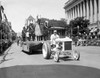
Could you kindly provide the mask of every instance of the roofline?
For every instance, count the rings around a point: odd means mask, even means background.
[[[64,9],[69,6],[69,5],[73,2],[77,0],[69,0],[65,3],[64,8]]]
[[[73,7],[83,1],[83,0],[70,0],[65,3],[64,9],[68,9],[68,8],[71,8],[71,6]],[[72,5],[70,6],[70,5]]]

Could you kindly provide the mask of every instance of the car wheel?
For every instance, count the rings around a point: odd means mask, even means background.
[[[42,49],[43,57],[46,59],[50,59],[51,53],[51,45],[50,44],[46,42],[46,43],[43,44]]]
[[[74,52],[73,50],[73,59],[76,60],[80,60],[80,53],[79,52],[75,50]]]

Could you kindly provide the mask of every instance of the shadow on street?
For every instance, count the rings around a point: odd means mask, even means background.
[[[30,55],[38,54],[42,54],[42,51],[32,51],[32,54],[31,52],[23,51],[22,52],[27,54]]]
[[[81,66],[71,65],[27,65],[25,66],[15,66],[11,67],[3,68],[0,69],[0,78],[100,78],[100,70],[95,68]]]

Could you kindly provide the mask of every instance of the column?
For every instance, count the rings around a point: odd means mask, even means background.
[[[67,11],[68,18],[69,20],[69,11]]]
[[[76,11],[74,6],[74,18],[76,18]]]
[[[73,8],[71,9],[72,11],[72,20],[73,18]]]
[[[72,20],[73,18],[73,8],[71,9],[72,15]]]
[[[72,9],[72,20],[73,18],[73,7]]]
[[[80,17],[82,17],[82,3],[80,3]]]
[[[72,21],[72,9],[70,9],[71,19]]]
[[[75,19],[75,7],[73,7],[73,13]]]
[[[69,22],[71,18],[71,14],[69,9]]]
[[[79,5],[79,17],[81,17],[81,15],[80,4]]]
[[[68,22],[68,17],[69,19],[68,14],[68,10],[66,13],[67,24]]]
[[[78,6],[76,4],[76,8],[77,18],[78,16]]]
[[[77,9],[75,5],[75,18],[77,18]]]
[[[78,17],[80,17],[79,7],[79,3],[77,6],[78,13]]]
[[[82,18],[84,14],[83,7],[83,2],[81,3],[82,7]]]
[[[69,25],[70,16],[69,9],[68,12],[68,23]]]
[[[74,8],[72,8],[73,18],[74,20]]]
[[[100,30],[100,0],[97,0],[98,6],[98,15],[97,15],[98,27]]]
[[[89,2],[90,1],[86,0],[86,5],[87,13],[86,16],[87,14],[87,19],[89,19]]]
[[[96,1],[98,0],[94,0],[94,22],[97,22],[97,2]]]
[[[85,0],[83,3],[83,17],[86,17],[86,11],[85,4]]]
[[[68,12],[69,11],[65,10],[65,16],[68,21]]]
[[[100,20],[100,0],[98,0],[99,4],[98,2],[99,8],[99,17],[98,15],[99,18],[99,22]]]
[[[76,17],[78,17],[78,7],[76,5]]]
[[[90,0],[90,23],[93,23],[93,9],[92,0]]]
[[[65,18],[68,18],[68,14],[66,9],[65,12]]]

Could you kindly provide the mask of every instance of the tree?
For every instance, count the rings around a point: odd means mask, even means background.
[[[10,34],[10,30],[9,27],[4,23],[6,22],[0,24],[0,29],[1,33],[0,36],[1,38],[0,39],[4,38],[3,39],[7,38],[8,34],[9,32]]]
[[[85,34],[89,34],[89,28],[88,30],[89,20],[85,19],[83,18],[85,17],[78,17],[73,20],[71,20],[69,25],[70,33],[72,33],[71,35],[76,36],[82,36],[85,32]],[[72,29],[72,32],[71,31]]]

